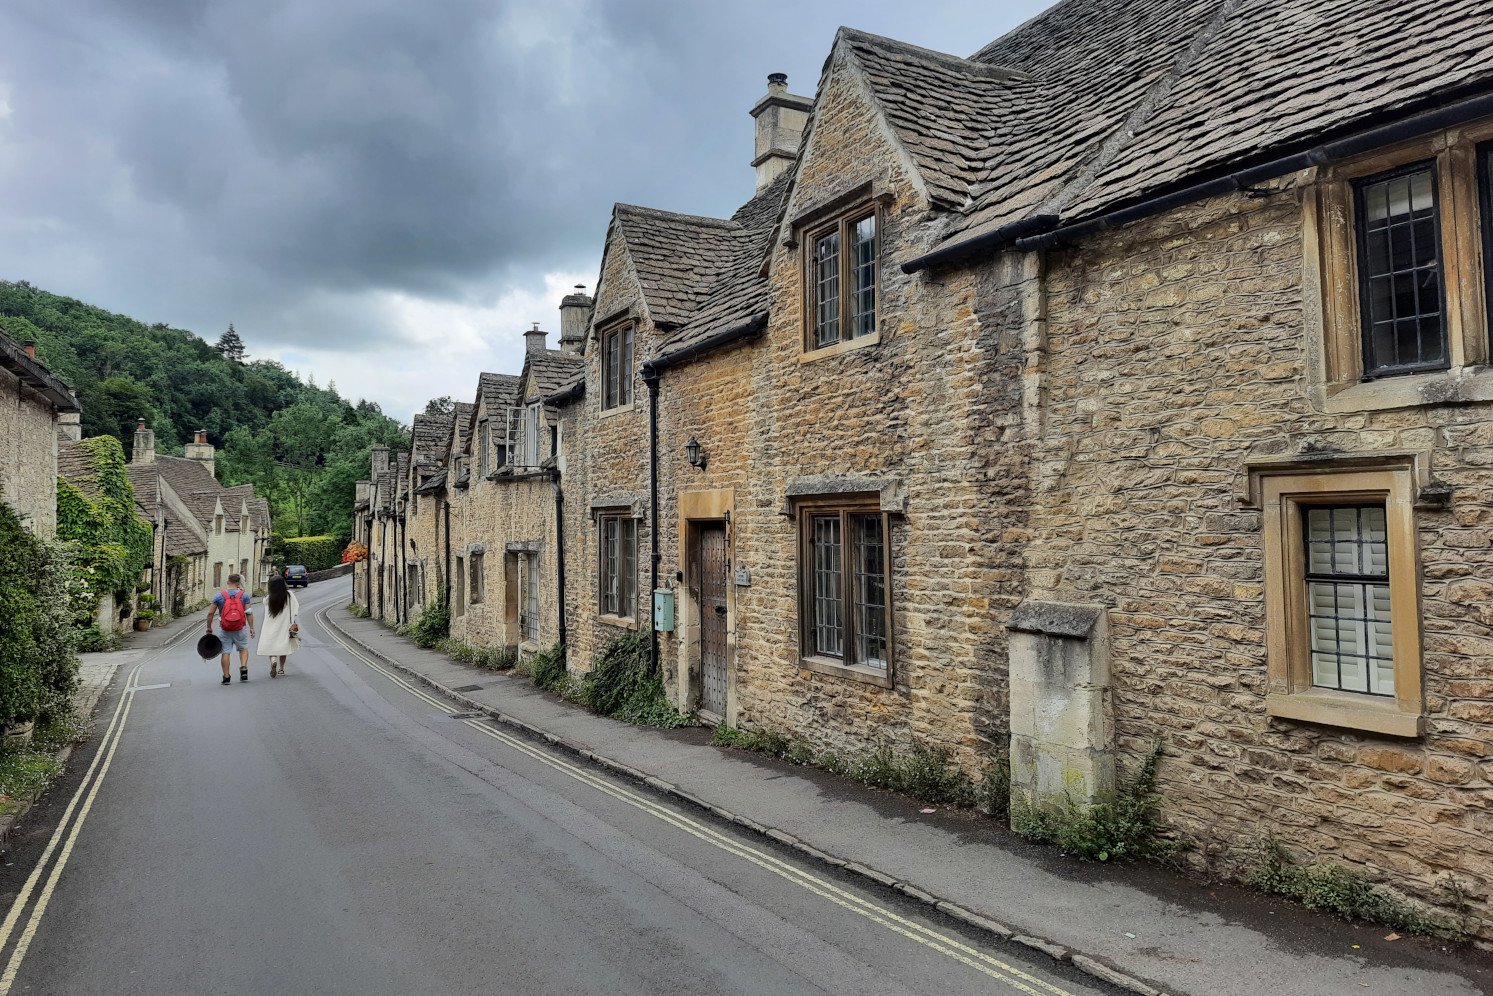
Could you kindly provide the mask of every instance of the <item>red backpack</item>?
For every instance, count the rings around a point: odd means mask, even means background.
[[[224,604],[220,613],[220,624],[222,629],[226,631],[235,631],[243,628],[245,621],[245,609],[243,601],[244,594],[242,590],[238,588],[232,596],[225,590],[219,593],[224,597]]]

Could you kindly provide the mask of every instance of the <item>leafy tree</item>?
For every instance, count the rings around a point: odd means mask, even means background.
[[[456,401],[450,396],[443,396],[429,400],[425,408],[425,414],[438,415],[452,415],[455,411]]]
[[[245,345],[231,322],[226,331],[220,335],[215,347],[219,354],[231,361],[242,364],[246,357]]]
[[[158,454],[180,454],[180,444],[200,428],[219,449],[218,474],[226,484],[251,483],[272,502],[277,532],[330,532],[347,536],[355,481],[368,475],[369,447],[378,441],[401,451],[408,448],[407,432],[371,401],[343,399],[333,387],[319,388],[268,359],[233,360],[213,343],[162,323],[148,324],[39,289],[27,283],[0,281],[0,327],[14,338],[37,340],[40,359],[76,390],[83,405],[85,436],[109,435],[118,439],[126,453],[131,449],[136,419],[144,417],[156,430]]]

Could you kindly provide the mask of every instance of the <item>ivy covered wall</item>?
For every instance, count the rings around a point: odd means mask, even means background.
[[[69,608],[69,573],[61,548],[44,543],[24,528],[14,510],[0,502],[0,729],[60,712],[67,704],[76,685],[78,664],[73,652],[75,633]]]
[[[101,599],[113,593],[120,603],[129,601],[141,572],[151,564],[153,550],[151,525],[138,515],[121,445],[113,436],[103,436],[83,440],[80,444],[89,456],[92,481],[86,490],[63,478],[58,479],[57,502],[57,539],[69,545],[70,570],[75,583],[70,586],[71,604],[76,621],[87,626]]]

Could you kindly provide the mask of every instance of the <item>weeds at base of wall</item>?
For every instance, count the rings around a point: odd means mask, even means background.
[[[1157,741],[1134,774],[1120,782],[1116,789],[1093,804],[1080,803],[1069,797],[1050,804],[1019,803],[1012,809],[1012,826],[1016,833],[1035,842],[1055,845],[1064,852],[1080,859],[1100,862],[1137,859],[1167,860],[1175,856],[1181,845],[1160,835],[1159,812],[1160,797],[1155,790],[1162,743]]]
[[[781,758],[795,764],[814,767],[876,787],[905,794],[922,801],[979,810],[991,816],[1006,816],[1009,793],[1009,762],[1003,755],[987,759],[977,780],[955,764],[950,750],[916,741],[903,753],[885,745],[859,758],[849,758],[831,751],[818,751],[806,741],[794,739],[775,731],[748,731],[720,725],[712,736],[712,744]]]
[[[353,601],[347,606],[347,610],[355,617],[365,619],[370,618],[371,614],[369,609]]]
[[[410,636],[418,646],[428,649],[434,648],[449,637],[450,621],[449,606],[443,594],[422,610],[415,622],[408,627]]]
[[[602,649],[591,669],[581,681],[581,703],[593,712],[635,725],[662,728],[677,728],[694,724],[693,717],[678,711],[668,699],[660,677],[651,673],[648,632],[636,631],[613,639]]]
[[[1477,918],[1464,888],[1456,878],[1448,875],[1440,884],[1448,897],[1448,906],[1457,912],[1455,918],[1435,914],[1374,885],[1361,873],[1333,864],[1302,864],[1272,835],[1264,838],[1259,844],[1251,866],[1242,879],[1246,884],[1265,892],[1286,897],[1312,910],[1328,913],[1346,921],[1380,923],[1400,931],[1456,941],[1466,940],[1477,926]]]
[[[115,651],[121,649],[123,642],[122,634],[115,632],[104,632],[96,625],[90,625],[77,631],[76,651],[85,653],[94,652]]]
[[[465,643],[455,638],[448,638],[441,641],[432,648],[447,654],[459,662],[473,665],[496,671],[506,671],[514,668],[516,662],[514,656],[505,649],[477,647]]]

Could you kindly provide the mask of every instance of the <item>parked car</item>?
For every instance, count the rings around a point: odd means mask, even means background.
[[[309,583],[307,568],[302,565],[288,565],[283,572],[283,577],[288,587],[307,587]]]

